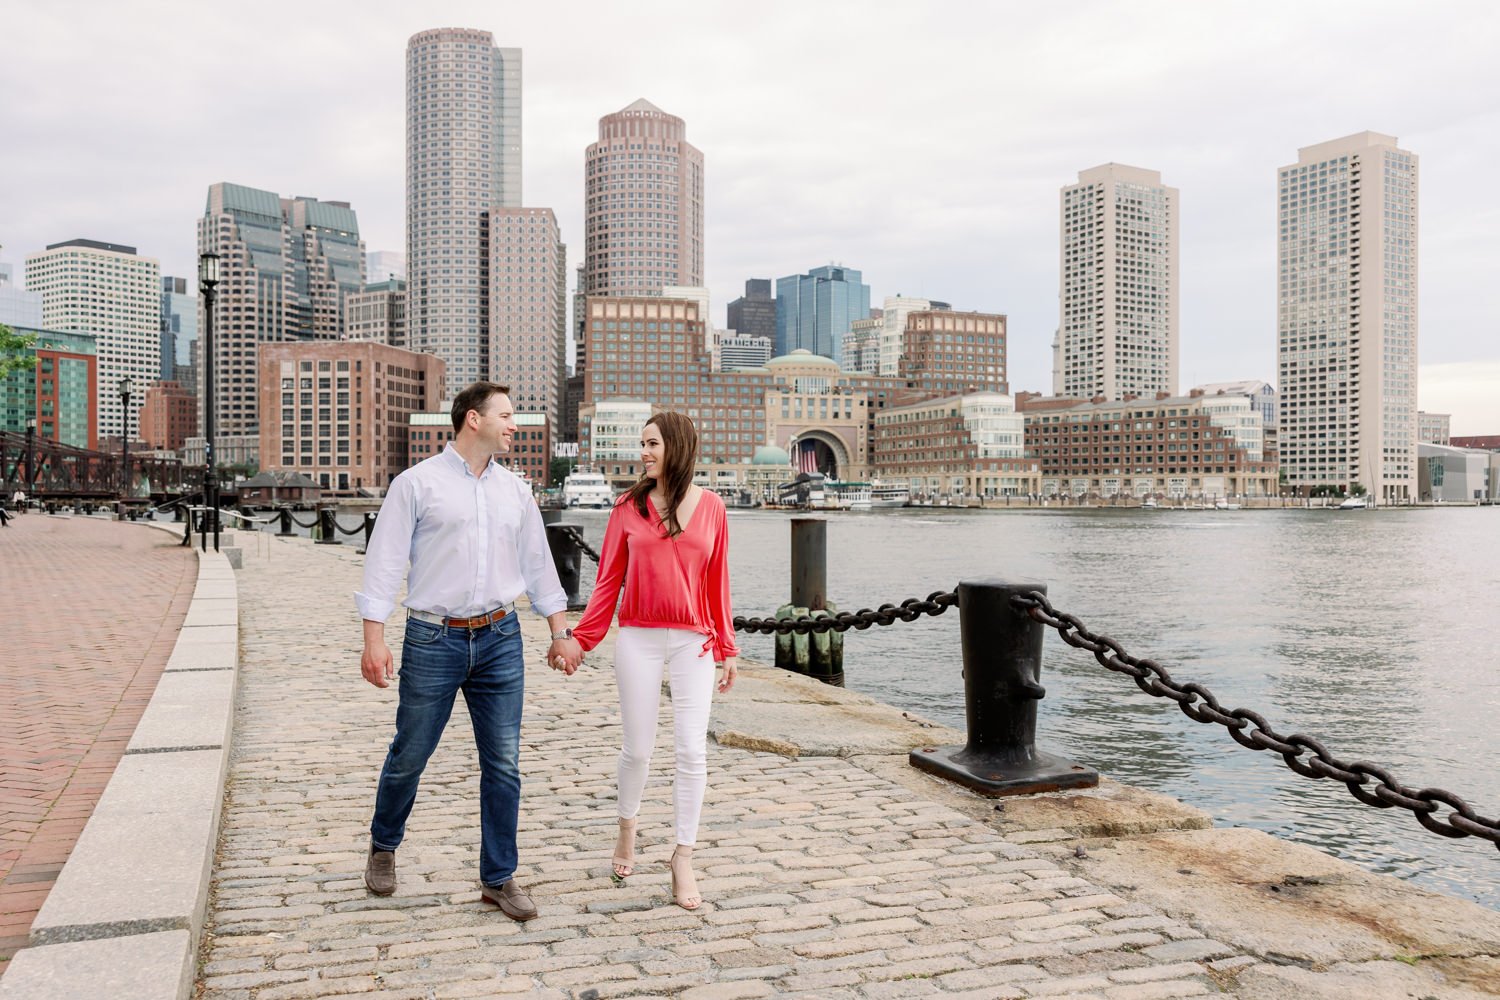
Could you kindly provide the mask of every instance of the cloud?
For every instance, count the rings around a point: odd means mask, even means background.
[[[1500,48],[1500,8],[1479,0],[1422,6],[1393,2],[1074,3],[1064,7],[957,0],[932,8],[889,0],[722,5],[655,0],[495,6],[487,2],[312,4],[267,0],[254,11],[207,4],[57,1],[6,5],[7,58],[0,62],[0,241],[9,260],[77,235],[137,245],[172,274],[192,273],[195,225],[209,184],[222,180],[353,203],[370,249],[404,247],[404,50],[411,33],[440,24],[482,27],[524,52],[524,201],[556,210],[572,265],[583,257],[583,157],[600,117],[642,96],[682,118],[707,161],[707,276],[717,317],[750,277],[778,277],[834,260],[862,270],[876,300],[902,291],[1009,314],[1012,385],[1050,386],[1050,343],[1057,320],[1058,191],[1082,170],[1110,160],[1154,169],[1181,192],[1183,383],[1275,377],[1275,169],[1296,160],[1298,148],[1368,128],[1393,134],[1421,157],[1421,358],[1481,370],[1500,360],[1493,324],[1500,311],[1494,204],[1480,193],[1500,153],[1500,113],[1491,54]]]

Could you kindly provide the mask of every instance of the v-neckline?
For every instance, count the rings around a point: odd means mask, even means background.
[[[696,516],[704,501],[704,496],[700,493],[698,501],[693,510],[686,523],[682,524],[682,533],[686,533],[696,518]],[[656,518],[657,523],[664,525],[664,518],[659,512],[649,493],[646,499],[647,503]]]

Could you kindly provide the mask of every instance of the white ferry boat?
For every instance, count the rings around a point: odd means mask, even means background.
[[[569,507],[602,509],[612,506],[615,494],[602,473],[578,469],[569,474],[564,480],[563,489],[564,504]]]
[[[894,508],[907,506],[910,502],[910,492],[908,486],[894,483],[887,484],[875,479],[869,486],[869,506],[873,509]]]
[[[872,507],[871,484],[863,482],[831,482],[826,484],[827,494],[824,506],[829,509],[868,510]]]

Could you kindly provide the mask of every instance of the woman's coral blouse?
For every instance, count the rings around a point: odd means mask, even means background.
[[[594,648],[606,636],[623,586],[623,598],[618,605],[620,626],[672,628],[695,631],[706,636],[705,651],[711,651],[716,662],[740,654],[734,639],[727,558],[728,534],[726,510],[720,497],[705,489],[690,521],[675,539],[667,538],[654,505],[647,499],[647,517],[642,517],[631,502],[622,498],[613,509],[605,533],[595,587],[586,610],[574,633],[585,652]]]

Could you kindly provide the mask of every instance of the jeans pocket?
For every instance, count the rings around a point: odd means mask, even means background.
[[[406,624],[404,640],[405,644],[419,646],[432,644],[442,636],[445,627],[408,617]]]
[[[518,614],[514,611],[499,620],[492,622],[489,627],[497,635],[503,638],[508,638],[519,634],[520,630]]]

